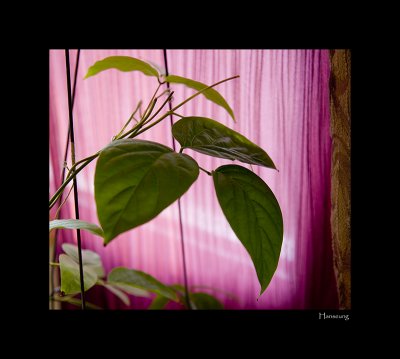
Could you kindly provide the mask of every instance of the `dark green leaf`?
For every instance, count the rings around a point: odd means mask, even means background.
[[[148,309],[153,310],[155,310],[164,309],[164,308],[169,301],[169,299],[163,296],[159,295],[156,295],[148,308]]]
[[[199,293],[190,293],[191,304],[192,304],[193,309],[202,310],[206,310],[206,309],[210,310],[215,309],[224,309],[223,305],[222,304],[219,300],[212,296],[206,293],[202,293],[198,292]]]
[[[233,111],[221,94],[213,88],[211,88],[202,93],[206,98],[220,106],[224,108],[230,115],[235,122],[235,119]],[[210,86],[203,83],[186,78],[178,76],[172,75],[166,76],[166,81],[170,83],[174,83],[183,84],[190,88],[200,91]]]
[[[61,291],[67,294],[75,294],[80,292],[80,280],[79,265],[72,258],[65,254],[61,254],[59,257],[61,280]],[[98,277],[96,273],[91,269],[86,266],[83,267],[84,277],[84,290],[86,291],[95,285]]]
[[[91,76],[93,76],[102,71],[107,70],[113,68],[122,71],[126,72],[135,71],[139,71],[148,76],[153,76],[158,77],[159,75],[156,69],[149,64],[139,59],[127,56],[110,56],[112,57],[107,57],[102,60],[98,61],[88,69],[85,79]]]
[[[213,174],[214,185],[220,206],[231,227],[250,255],[255,267],[261,287],[260,295],[264,292],[270,282],[278,264],[283,238],[283,222],[281,210],[278,202],[273,193],[264,181],[253,172],[243,167],[235,165],[226,165],[218,168]]]
[[[222,158],[233,160],[238,160],[245,163],[253,164],[272,168],[276,168],[272,160],[264,150],[239,133],[225,126],[218,122],[208,118],[200,117],[185,117],[176,122],[172,128],[173,135],[183,148],[189,148],[198,152],[212,156]]]
[[[108,280],[109,284],[123,284],[142,289],[159,294],[170,299],[174,301],[178,301],[175,291],[170,288],[159,281],[150,275],[140,271],[129,269],[122,267],[117,267],[110,272],[108,276]]]
[[[94,234],[102,237],[103,235],[103,230],[98,226],[92,223],[87,222],[85,221],[73,219],[64,219],[60,220],[54,220],[49,222],[49,232],[53,229],[81,229],[86,230]]]
[[[172,149],[160,144],[148,141],[131,139],[117,140],[101,151],[96,167],[94,184],[98,217],[104,231],[105,245],[119,234],[145,223],[152,219],[186,192],[199,175],[199,169],[197,163],[190,157],[184,154],[175,153]]]
[[[100,256],[96,252],[89,250],[82,250],[82,263],[84,267],[88,267],[96,273],[99,278],[104,277],[105,273]],[[62,248],[66,254],[68,254],[75,262],[79,264],[78,247],[74,245],[67,243],[62,244]]]

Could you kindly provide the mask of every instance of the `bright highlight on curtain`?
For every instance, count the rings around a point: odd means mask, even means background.
[[[305,50],[168,50],[169,72],[181,77],[190,78],[209,85],[239,73],[240,80],[219,85],[218,90],[232,107],[228,109],[223,102],[217,107],[205,97],[199,96],[178,111],[181,116],[200,116],[213,119],[241,134],[268,152],[280,172],[248,164],[243,165],[261,177],[270,187],[281,207],[283,216],[284,238],[278,267],[266,291],[258,300],[260,285],[250,256],[239,240],[237,230],[228,224],[218,204],[212,178],[202,173],[181,199],[182,215],[190,289],[200,288],[218,298],[227,309],[333,309],[337,307],[337,295],[333,273],[330,225],[330,168],[331,142],[329,134],[329,56],[327,51]],[[74,114],[78,160],[91,155],[110,143],[112,135],[118,133],[140,100],[147,104],[156,88],[152,71],[144,67],[149,76],[144,76],[137,71],[124,73],[115,69],[90,69],[96,76],[83,80],[88,69],[98,61],[110,56],[129,56],[163,66],[163,50],[81,50]],[[122,266],[151,274],[163,283],[183,284],[183,277],[177,206],[175,202],[151,221],[119,236],[104,249],[101,238],[88,231],[82,233],[83,248],[93,250],[100,255],[106,273],[116,266]],[[50,51],[50,194],[59,187],[68,123],[64,51]],[[151,301],[148,295],[132,296],[129,302],[118,297],[116,287],[113,293],[94,288],[86,298],[99,306],[112,309],[146,309]],[[91,223],[99,223],[95,207],[93,182],[95,161],[79,174],[79,192],[81,219]],[[187,146],[186,152],[203,168],[211,170],[232,163],[229,159],[205,156],[198,148]],[[171,127],[167,120],[145,133],[139,139],[161,143],[172,148]],[[174,92],[173,107],[197,91],[194,85],[188,88],[177,81],[171,81],[171,88]],[[62,242],[75,243],[74,232],[61,230],[59,234],[59,251]],[[60,218],[73,218],[73,205],[69,201],[60,211]],[[76,52],[71,50],[72,67]],[[172,309],[178,307],[173,302],[167,306]],[[232,121],[232,109],[237,122]]]

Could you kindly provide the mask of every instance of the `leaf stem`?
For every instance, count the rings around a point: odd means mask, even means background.
[[[199,91],[182,102],[171,110],[172,113],[176,110],[181,107],[188,102],[194,98],[207,90],[225,82],[229,81],[236,78],[240,77],[240,75],[236,75],[227,79],[222,80],[214,84],[203,89]]]
[[[232,80],[241,76],[238,75],[222,80],[199,91],[182,102],[163,115],[156,121],[152,124],[140,130],[144,123],[150,115],[153,108],[154,108],[156,100],[155,97],[161,85],[160,83],[157,88],[149,105],[145,112],[144,116],[142,118],[133,129],[127,132],[120,137],[114,139],[121,139],[127,137],[132,138],[146,131],[160,122],[167,117],[172,114],[176,114],[175,111],[182,106],[193,99],[197,96],[209,89],[214,87],[220,84]],[[96,158],[99,156],[100,152],[99,150],[97,153],[79,161],[74,164],[68,174],[67,178],[52,197],[49,202],[49,210],[53,207],[56,201],[70,181],[85,167]],[[172,93],[170,95],[160,108],[163,108],[169,99]],[[158,110],[157,113],[150,119],[146,123],[153,119],[159,112]],[[84,163],[78,168],[75,168],[82,162]],[[139,111],[141,108],[139,106]],[[148,111],[148,109],[152,109]]]
[[[212,173],[199,166],[200,171],[201,170],[210,176],[212,176]]]
[[[115,136],[114,136],[116,140],[119,136],[120,136],[134,117],[134,116],[139,109],[139,108],[142,104],[142,101],[140,100],[136,108],[128,120],[119,133]]]

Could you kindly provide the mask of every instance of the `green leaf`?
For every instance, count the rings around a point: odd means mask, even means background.
[[[216,157],[232,160],[238,160],[245,163],[258,165],[276,169],[272,160],[264,150],[239,133],[225,126],[218,122],[208,118],[200,117],[185,117],[176,122],[172,128],[173,137],[181,144],[182,148],[188,148],[201,153]]]
[[[79,229],[86,230],[94,234],[102,237],[103,235],[103,230],[98,226],[92,223],[87,222],[85,221],[74,219],[64,219],[60,220],[54,220],[49,222],[49,232],[53,229]]]
[[[61,291],[67,294],[75,294],[80,292],[80,280],[79,265],[72,258],[65,254],[61,254],[59,257],[61,280]],[[97,280],[97,274],[90,268],[84,265],[83,269],[84,275],[84,290],[86,291],[95,285]]]
[[[113,68],[125,72],[135,71],[139,71],[148,76],[153,76],[158,77],[159,75],[156,69],[149,64],[139,59],[127,56],[110,56],[98,61],[88,69],[85,79],[105,70],[111,69]]]
[[[199,169],[197,163],[189,156],[177,153],[165,146],[154,142],[132,139],[117,140],[101,151],[97,162],[94,181],[95,195],[98,217],[104,231],[105,245],[119,234],[145,223],[152,219],[186,192],[199,175]]]
[[[220,106],[224,108],[230,115],[236,122],[233,111],[221,94],[213,88],[211,88],[202,93],[206,98]],[[174,75],[170,75],[165,78],[166,82],[172,83],[183,84],[190,88],[200,91],[209,86],[203,83],[186,78]]]
[[[96,273],[99,278],[104,277],[105,273],[100,256],[94,251],[82,249],[82,263],[84,267],[88,267]],[[63,243],[62,246],[63,251],[72,258],[75,262],[79,264],[78,247],[74,245],[67,243]]]
[[[170,288],[159,281],[150,275],[146,273],[139,271],[122,267],[117,267],[110,272],[108,276],[108,280],[109,284],[122,284],[150,291],[164,296],[174,301],[178,301],[175,291]]]
[[[169,301],[169,299],[163,296],[159,295],[156,295],[148,308],[150,310],[155,310],[164,309],[164,308],[167,304]]]
[[[98,281],[97,284],[99,284],[105,287],[106,288],[120,299],[125,305],[129,306],[130,304],[130,300],[128,296],[117,287],[117,286],[110,283],[107,283],[103,281]]]
[[[50,297],[50,300],[54,301],[63,302],[67,302],[73,305],[75,305],[81,307],[82,303],[80,299],[72,297],[74,296],[72,295],[66,295],[64,296],[56,296]],[[101,310],[102,308],[94,304],[87,301],[85,301],[85,305],[86,309]]]
[[[221,302],[217,299],[211,295],[204,293],[199,292],[197,293],[190,293],[189,295],[193,309],[201,310],[205,309],[209,310],[220,309],[224,309],[224,308]]]
[[[264,181],[253,172],[243,167],[235,165],[226,165],[218,168],[213,174],[214,185],[219,203],[231,227],[250,255],[256,270],[261,287],[260,295],[264,292],[270,282],[278,264],[283,238],[283,222],[281,210],[278,202],[273,193]]]
[[[149,292],[145,290],[138,288],[132,287],[132,286],[119,283],[113,283],[113,286],[118,288],[129,294],[131,294],[138,297],[143,297],[147,298],[151,296]]]

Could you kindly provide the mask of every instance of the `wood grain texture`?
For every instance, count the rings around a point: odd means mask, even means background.
[[[350,235],[351,231],[350,222],[351,209],[350,194],[351,172],[350,163],[351,145],[350,141],[351,137],[351,103],[350,99],[351,89],[351,55],[350,50],[330,50],[331,65],[330,88],[331,136],[332,134],[332,201],[331,222],[333,245],[334,267],[337,283],[340,309],[351,309],[351,240]]]

